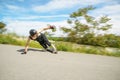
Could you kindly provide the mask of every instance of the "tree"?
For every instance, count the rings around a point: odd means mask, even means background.
[[[72,25],[72,28],[67,28],[63,27],[61,28],[64,32],[68,34],[68,38],[69,36],[70,40],[73,40],[73,38],[75,42],[80,43],[81,43],[82,39],[81,41],[81,37],[83,40],[83,38],[87,41],[89,41],[84,43],[88,43],[91,41],[89,40],[90,38],[93,39],[90,37],[94,37],[102,32],[105,32],[111,28],[112,24],[108,24],[107,22],[112,19],[108,18],[108,16],[103,16],[98,19],[92,16],[88,15],[88,12],[93,10],[96,9],[92,6],[88,6],[88,7],[78,9],[78,11],[74,12],[71,14],[70,15],[70,20],[69,18],[67,22],[71,25]],[[82,22],[84,19],[84,23]]]
[[[6,24],[2,22],[0,22],[0,23],[0,34],[1,34],[7,30],[5,28]]]

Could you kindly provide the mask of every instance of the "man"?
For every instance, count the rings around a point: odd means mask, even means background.
[[[38,30],[33,29],[32,28],[29,32],[30,35],[27,40],[25,47],[24,53],[22,54],[26,54],[28,49],[28,47],[30,43],[31,39],[32,40],[39,42],[40,45],[46,50],[52,53],[55,53],[56,55],[57,51],[54,45],[49,42],[45,35],[46,34],[40,33],[43,31],[50,29],[55,29],[55,26],[48,25],[48,26],[37,31]],[[52,46],[52,48],[49,47]]]

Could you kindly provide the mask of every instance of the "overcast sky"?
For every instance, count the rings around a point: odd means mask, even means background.
[[[15,31],[16,33],[21,35],[25,35],[25,36],[29,34],[29,30],[32,28],[37,29],[45,27],[48,24],[56,25],[57,27],[57,32],[55,32],[56,36],[63,36],[63,35],[59,29],[60,26],[69,26],[66,21],[71,13],[76,11],[80,8],[87,7],[88,5],[92,5],[97,8],[89,14],[95,17],[97,17],[103,15],[107,15],[112,19],[110,22],[112,25],[113,23],[113,28],[109,31],[112,33],[114,33],[120,35],[120,0],[0,0],[0,21],[4,22],[8,25],[6,26],[9,32],[10,31]]]

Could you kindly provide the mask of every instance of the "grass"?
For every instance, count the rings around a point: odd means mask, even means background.
[[[90,46],[86,45],[81,45],[73,43],[67,42],[56,42],[55,44],[57,45],[57,49],[61,51],[66,51],[73,52],[82,53],[93,54],[100,55],[113,56],[120,57],[120,49],[116,49],[114,52],[114,48],[113,51],[110,51],[106,50],[106,47]],[[112,48],[108,48],[111,49],[112,49]]]
[[[82,53],[93,54],[102,55],[113,56],[120,57],[120,49],[118,49],[111,51],[108,50],[104,47],[91,46],[85,45],[81,45],[73,43],[67,42],[57,41],[52,43],[55,44],[58,50],[61,51],[66,51],[73,52]],[[25,46],[26,40],[24,39],[17,39],[10,35],[0,35],[0,44],[13,44],[14,45]],[[30,46],[30,47],[39,48],[43,48],[38,44],[40,43],[34,42],[36,41],[31,41]]]
[[[14,45],[25,46],[26,42],[26,40],[21,40],[20,38],[20,40],[13,37],[14,36],[8,35],[0,35],[0,44],[10,44]],[[38,44],[36,43],[38,42],[31,41],[30,46],[31,47],[37,48],[41,48],[42,47]]]
[[[3,44],[9,44],[20,45],[20,43],[16,40],[12,38],[12,37],[8,35],[3,35],[5,36],[1,35],[0,36],[0,43]]]

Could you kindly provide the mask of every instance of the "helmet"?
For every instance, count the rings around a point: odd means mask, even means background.
[[[29,32],[30,35],[32,36],[36,34],[38,32],[34,29],[31,29]]]

